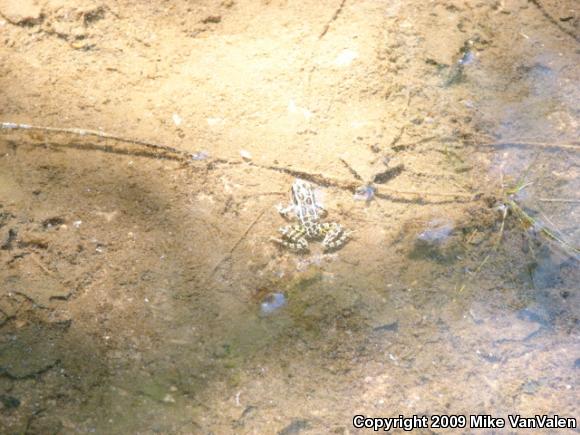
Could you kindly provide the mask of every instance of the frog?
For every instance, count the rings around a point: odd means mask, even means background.
[[[296,179],[293,183],[291,189],[292,202],[285,208],[280,204],[276,207],[281,216],[288,220],[291,213],[299,220],[296,224],[284,226],[279,228],[282,238],[271,238],[272,241],[297,253],[304,253],[309,251],[309,240],[320,240],[324,251],[331,251],[339,249],[348,241],[350,233],[344,230],[340,224],[335,222],[321,222],[322,218],[326,217],[327,212],[317,199],[312,184],[302,179]]]

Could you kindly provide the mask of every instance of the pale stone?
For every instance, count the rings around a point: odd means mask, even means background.
[[[38,24],[41,18],[42,12],[41,7],[33,0],[20,0],[16,1],[10,0],[0,0],[0,14],[12,24]]]

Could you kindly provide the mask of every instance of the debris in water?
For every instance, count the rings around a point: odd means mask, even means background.
[[[383,184],[387,182],[401,174],[405,169],[403,164],[399,164],[395,166],[378,173],[373,176],[372,183]],[[387,165],[388,161],[387,162],[383,161],[384,164]]]
[[[475,58],[475,57],[474,53],[470,50],[466,50],[464,53],[463,57],[458,61],[458,64],[463,65],[467,65],[473,62]]]
[[[288,105],[288,112],[292,114],[294,114],[298,113],[302,114],[305,119],[310,119],[313,115],[313,113],[309,110],[303,107],[300,107],[295,104],[294,100],[290,100],[289,104]]]
[[[2,128],[5,129],[14,129],[19,128],[19,126],[19,124],[8,122],[3,122],[1,125]],[[22,126],[25,124],[21,124],[20,126]]]
[[[338,258],[338,254],[334,253],[325,253],[321,254],[319,253],[307,257],[297,258],[296,261],[296,266],[297,270],[301,272],[307,270],[311,266],[320,267],[324,261],[334,261]]]
[[[382,332],[397,332],[399,328],[399,324],[398,321],[396,321],[391,323],[378,326],[374,328],[373,327],[373,331]]]
[[[287,301],[285,295],[281,293],[274,293],[267,296],[266,297],[261,304],[260,309],[262,315],[270,315],[274,313],[286,305]]]
[[[209,157],[209,153],[206,151],[198,151],[200,152],[193,153],[191,157],[192,157],[192,160],[199,161],[207,159]]]
[[[427,228],[422,232],[418,235],[417,240],[426,244],[431,245],[438,245],[445,241],[449,237],[453,231],[454,227],[452,222],[444,220],[439,219],[435,219],[429,223]]]
[[[357,189],[353,197],[355,201],[364,201],[368,203],[369,202],[374,198],[376,192],[376,188],[370,184],[366,185],[365,185],[358,188]]]
[[[522,385],[522,391],[526,394],[532,395],[536,393],[540,387],[540,384],[536,381],[531,380],[526,382],[526,383]]]
[[[181,125],[182,121],[182,119],[179,115],[174,113],[172,116],[173,121],[176,126],[177,126]]]
[[[201,21],[202,23],[207,24],[209,23],[214,24],[220,23],[222,18],[220,15],[209,15]]]
[[[284,428],[278,432],[278,435],[294,435],[300,432],[309,428],[310,424],[308,420],[300,419],[295,419],[289,424]]]
[[[211,126],[220,125],[224,123],[224,120],[221,118],[217,118],[217,117],[215,118],[207,118],[206,120],[208,124],[209,125]]]
[[[355,51],[347,49],[345,49],[337,56],[334,62],[335,66],[347,66],[351,64],[357,57],[358,59],[358,53]]]

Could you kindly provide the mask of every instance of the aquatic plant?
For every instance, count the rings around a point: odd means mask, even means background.
[[[523,206],[518,203],[518,195],[525,189],[534,183],[527,181],[528,168],[513,186],[505,189],[502,178],[502,194],[495,207],[501,218],[501,223],[495,241],[490,250],[472,273],[472,277],[475,277],[483,268],[497,251],[502,241],[508,216],[514,216],[517,220],[519,227],[529,234],[535,237],[537,236],[545,242],[550,243],[551,246],[561,251],[568,256],[577,260],[580,259],[580,247],[574,246],[572,242],[567,241],[565,236],[546,218],[543,220],[532,216]],[[467,281],[460,286],[459,291],[463,291],[466,287]]]

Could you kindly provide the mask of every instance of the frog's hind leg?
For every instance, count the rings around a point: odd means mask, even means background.
[[[272,241],[279,244],[284,246],[294,252],[304,252],[308,251],[308,243],[305,237],[306,230],[302,225],[297,224],[283,227],[282,226],[279,230],[282,235],[282,239],[271,238]]]
[[[339,248],[343,246],[348,240],[349,234],[344,230],[340,224],[332,222],[333,223],[324,223],[320,224],[320,228],[321,232],[324,236],[322,244],[324,251],[334,250]]]

